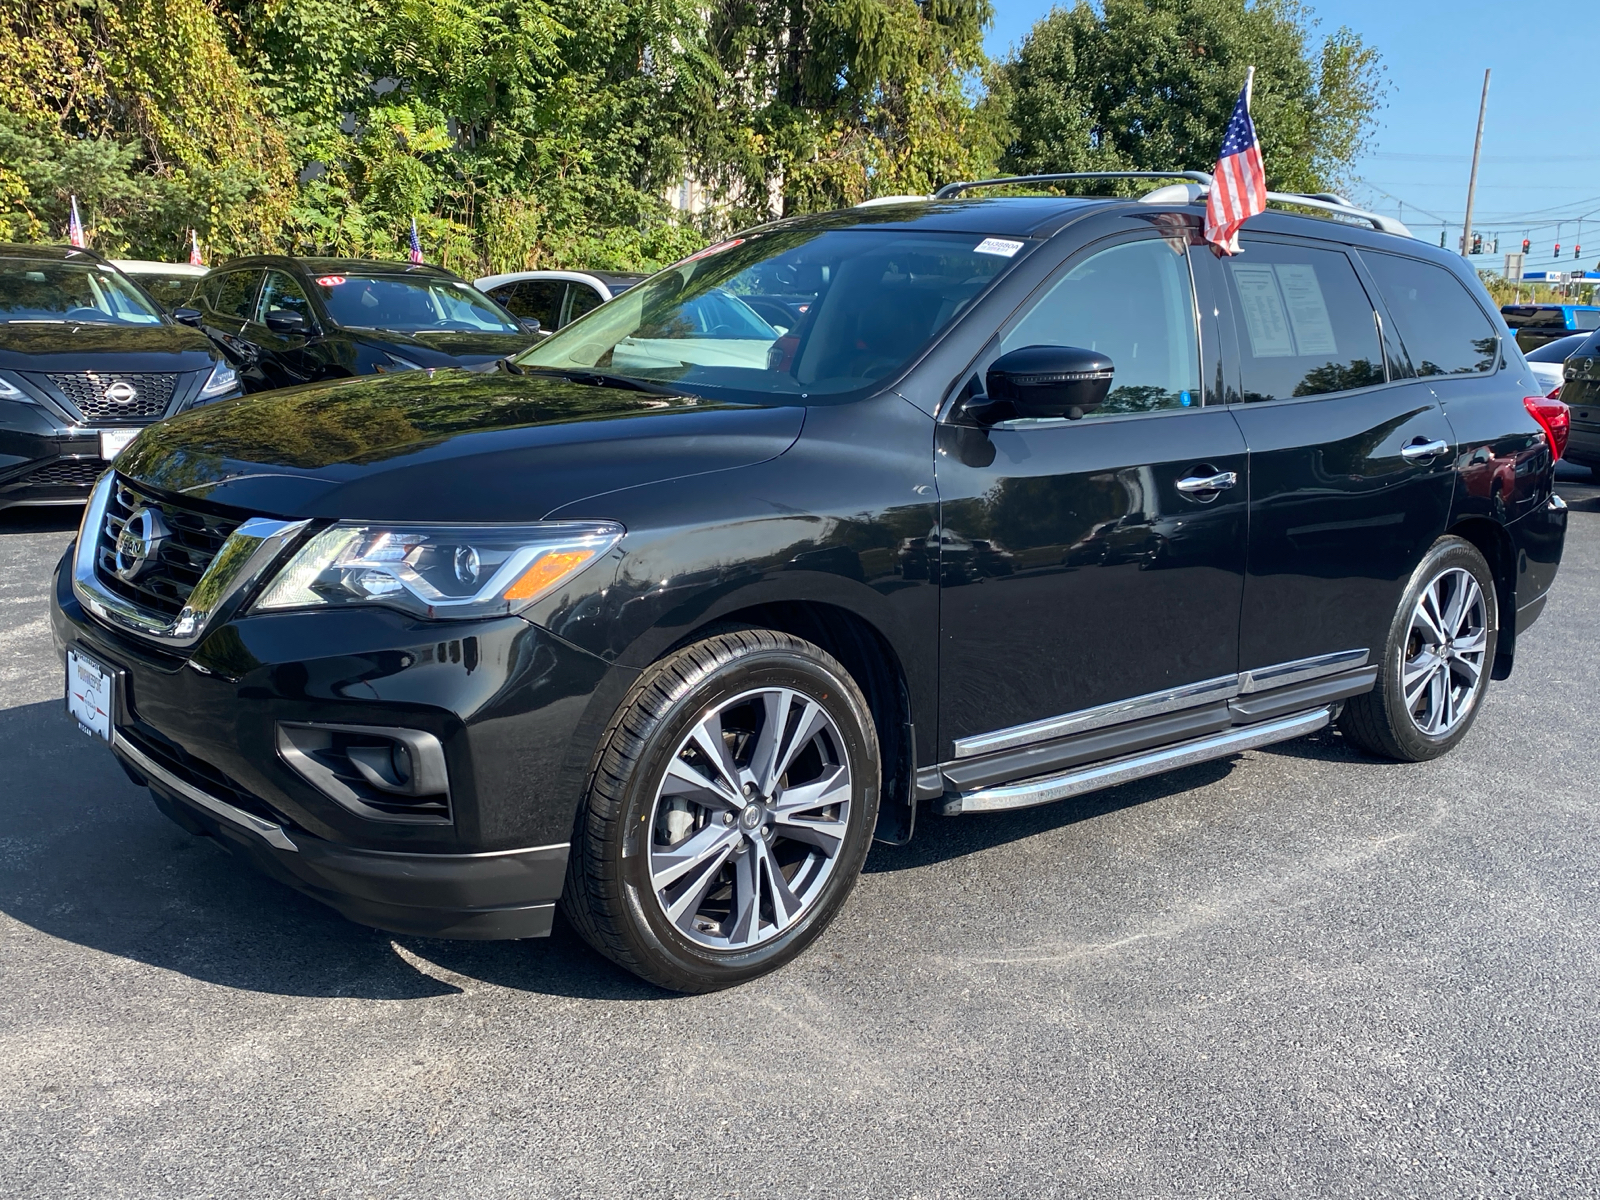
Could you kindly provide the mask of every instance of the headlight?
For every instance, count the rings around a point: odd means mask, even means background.
[[[359,604],[381,604],[431,619],[467,619],[517,613],[609,552],[625,533],[617,523],[552,521],[522,526],[383,526],[340,522],[316,535],[279,572],[253,608],[258,611]]]
[[[18,400],[31,403],[35,402],[32,397],[2,377],[0,377],[0,399],[11,400]]]
[[[383,356],[387,361],[376,362],[373,369],[378,373],[389,373],[424,369],[419,364],[391,352],[386,351]]]
[[[235,390],[238,386],[238,376],[236,371],[225,363],[219,361],[215,364],[209,377],[201,389],[200,397],[209,398]]]

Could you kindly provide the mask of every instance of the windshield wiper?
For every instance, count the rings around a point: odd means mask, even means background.
[[[547,375],[590,386],[619,388],[654,394],[677,394],[677,389],[617,374],[583,369],[562,369],[547,367],[527,367],[507,361],[507,369],[524,375]]]

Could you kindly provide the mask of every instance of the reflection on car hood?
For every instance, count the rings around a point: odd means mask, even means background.
[[[199,409],[148,429],[118,460],[119,470],[151,485],[263,514],[401,521],[522,521],[538,519],[560,506],[601,492],[761,462],[784,452],[800,433],[804,409],[729,405],[689,396],[659,395],[585,385],[545,377],[442,371],[367,377],[256,395]]]
[[[406,332],[383,329],[352,329],[348,331],[361,340],[382,348],[391,349],[426,366],[446,366],[461,362],[480,362],[517,353],[531,345],[537,339],[524,332],[507,333],[430,330]]]
[[[106,323],[0,322],[0,369],[55,372],[92,370],[149,371],[165,372],[198,370],[207,367],[219,356],[210,340],[197,329],[176,324],[145,326],[115,325]]]

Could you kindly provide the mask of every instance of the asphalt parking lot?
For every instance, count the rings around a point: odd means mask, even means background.
[[[1521,644],[1516,674],[1492,688],[1473,734],[1453,756],[1421,767],[1373,762],[1331,732],[1040,810],[930,821],[908,849],[877,847],[844,915],[807,956],[775,976],[714,997],[668,997],[595,957],[562,925],[548,942],[468,943],[392,937],[357,926],[246,869],[173,825],[66,716],[45,617],[48,579],[76,519],[60,510],[0,513],[0,1194],[22,1197],[502,1197],[1591,1196],[1600,1191],[1600,742],[1593,725],[1600,688],[1600,488],[1563,469],[1562,491],[1574,509],[1564,565],[1545,616]]]

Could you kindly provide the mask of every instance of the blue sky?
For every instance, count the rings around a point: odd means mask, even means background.
[[[1363,182],[1351,198],[1378,212],[1401,215],[1417,235],[1437,243],[1441,219],[1448,221],[1448,244],[1456,246],[1463,218],[1477,113],[1485,67],[1492,71],[1474,225],[1484,235],[1499,234],[1500,251],[1517,250],[1525,233],[1533,243],[1526,269],[1550,268],[1560,220],[1561,269],[1600,264],[1600,0],[1542,0],[1537,5],[1476,0],[1314,0],[1309,6],[1324,33],[1346,24],[1383,55],[1389,92],[1369,154],[1356,169]],[[987,40],[990,54],[999,58],[1051,8],[1050,0],[995,0],[996,20]],[[1583,260],[1571,261],[1583,214]]]

